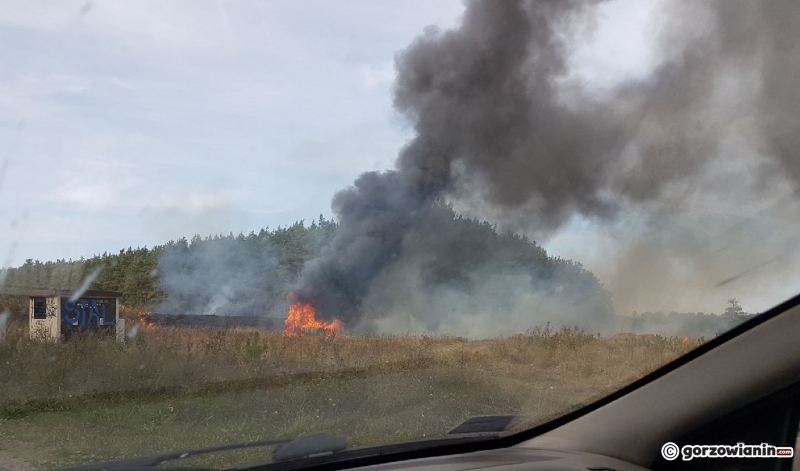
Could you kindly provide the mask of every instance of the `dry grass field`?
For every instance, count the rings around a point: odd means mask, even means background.
[[[145,327],[125,343],[90,337],[56,345],[27,340],[24,325],[12,324],[0,351],[0,456],[37,470],[181,449],[299,435],[323,430],[347,438],[349,445],[358,446],[442,436],[450,429],[472,415],[521,413],[536,423],[587,403],[624,385],[697,346],[702,341],[653,336],[623,336],[603,338],[571,330],[534,329],[523,335],[486,340],[467,340],[455,337],[387,336],[284,337],[280,334],[246,330],[209,330]],[[267,450],[251,450],[203,457],[203,465],[215,465],[268,460]]]

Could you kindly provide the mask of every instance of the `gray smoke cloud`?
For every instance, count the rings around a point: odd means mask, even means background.
[[[800,73],[800,51],[795,28],[800,21],[800,3],[790,1],[756,2],[741,0],[666,3],[660,8],[659,65],[647,76],[597,93],[571,74],[567,61],[586,25],[592,23],[597,2],[555,1],[468,1],[461,26],[448,32],[429,28],[396,58],[395,108],[413,124],[415,136],[401,151],[392,171],[366,173],[334,197],[333,209],[341,225],[339,234],[321,256],[305,264],[298,296],[314,301],[324,318],[339,317],[352,324],[368,322],[362,316],[393,297],[387,293],[415,286],[422,275],[391,276],[405,264],[404,241],[419,212],[433,201],[445,197],[459,209],[547,239],[578,218],[604,229],[610,249],[589,264],[613,290],[618,311],[647,302],[658,304],[686,287],[696,301],[723,281],[773,260],[787,268],[799,219],[794,195],[782,206],[774,203],[796,193],[800,176],[800,91],[795,83]],[[561,309],[534,303],[516,310],[541,312],[540,320]],[[487,275],[486,284],[529,286]],[[483,309],[462,309],[471,316],[480,316]],[[431,299],[455,299],[446,292]],[[433,255],[441,264],[449,260]]]
[[[159,278],[159,288],[168,294],[161,303],[154,307],[154,311],[162,314],[227,315],[271,315],[286,312],[287,302],[274,294],[279,288],[281,283],[274,269],[279,264],[276,255],[259,244],[249,244],[231,237],[208,240],[193,239],[190,244],[183,240],[165,245],[158,262],[158,269],[153,275]]]

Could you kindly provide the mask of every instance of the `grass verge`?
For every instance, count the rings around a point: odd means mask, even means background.
[[[44,344],[26,339],[20,327],[15,325],[0,349],[0,377],[10,379],[0,383],[0,450],[41,469],[54,468],[181,449],[274,438],[287,438],[318,431],[344,436],[353,447],[439,436],[472,415],[517,413],[540,421],[575,408],[624,385],[696,346],[699,342],[653,336],[629,336],[607,339],[569,330],[533,330],[526,335],[475,341],[452,337],[398,336],[316,338],[312,337],[288,338],[270,333],[243,330],[210,331],[169,328],[143,329],[137,337],[122,345],[108,339],[86,338],[63,344]],[[269,459],[269,451],[256,449],[199,457],[193,465],[225,466]]]

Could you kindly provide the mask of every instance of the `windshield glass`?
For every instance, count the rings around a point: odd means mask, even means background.
[[[254,441],[287,440],[320,432],[343,439],[350,448],[491,432],[511,433],[549,420],[603,397],[795,294],[800,283],[800,90],[800,43],[795,40],[800,3],[792,1],[483,1],[85,1],[44,2],[11,0],[0,9],[0,402],[0,470],[48,469]],[[271,461],[273,445],[189,457],[178,466],[228,466]],[[496,416],[493,426],[452,430],[472,416]]]

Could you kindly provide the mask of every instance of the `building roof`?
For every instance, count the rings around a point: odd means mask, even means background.
[[[4,289],[0,294],[15,295],[33,297],[71,297],[77,292],[74,290],[24,290],[21,289],[17,290],[13,289]],[[118,298],[123,296],[123,293],[111,291],[87,290],[80,294],[80,298]]]

